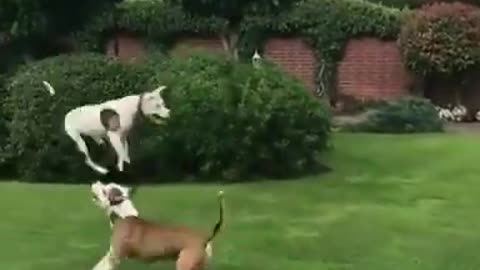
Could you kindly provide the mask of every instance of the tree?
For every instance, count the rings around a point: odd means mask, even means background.
[[[225,49],[234,59],[238,59],[238,52],[237,45],[240,33],[240,26],[242,21],[247,15],[262,14],[274,14],[288,8],[299,0],[170,0],[171,3],[180,4],[185,10],[193,15],[200,16],[217,16],[225,19],[229,22],[223,33],[219,34]]]
[[[59,48],[65,48],[71,46],[66,41],[57,38],[63,35],[67,35],[79,28],[93,15],[97,12],[106,8],[113,8],[115,3],[119,0],[85,0],[72,2],[63,0],[0,0],[0,46],[2,50],[3,61],[0,66],[0,72],[11,69],[19,64],[29,61],[36,58],[42,58],[57,53]]]
[[[12,38],[24,38],[38,35],[59,34],[68,33],[80,26],[88,19],[91,14],[103,8],[111,6],[117,0],[86,0],[73,2],[61,0],[0,0],[0,33],[7,34]]]

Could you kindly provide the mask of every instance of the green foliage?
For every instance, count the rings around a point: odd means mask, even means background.
[[[373,36],[386,39],[395,39],[399,31],[402,12],[400,10],[360,0],[315,0],[278,2],[278,7],[272,6],[270,1],[265,2],[260,1],[247,1],[251,4],[245,13],[240,25],[240,35],[238,43],[240,54],[243,58],[250,58],[255,48],[262,48],[262,42],[268,37],[278,34],[293,34],[305,37],[314,48],[320,62],[319,84],[321,88],[328,91],[332,89],[335,76],[336,64],[341,58],[343,48],[347,40],[353,37],[364,36]],[[118,25],[120,29],[139,34],[151,42],[162,44],[164,48],[168,47],[175,38],[184,33],[195,33],[205,35],[218,35],[225,32],[229,26],[229,20],[218,10],[218,14],[208,17],[190,15],[185,11],[185,7],[181,7],[169,1],[149,0],[147,1],[130,1],[122,3],[117,7]],[[83,48],[90,50],[101,50],[102,39],[114,28],[114,11],[110,10],[98,16],[82,31],[74,34]],[[214,5],[210,0],[200,5]],[[289,10],[283,9],[290,4],[293,5]]]
[[[112,6],[115,0],[86,0],[73,2],[60,0],[37,0],[33,1],[27,0],[0,0],[0,32],[6,32],[16,38],[28,38],[37,35],[42,35],[56,33],[67,33],[70,31],[75,30],[89,18],[89,16],[101,9]]]
[[[275,15],[279,10],[287,8],[299,0],[232,0],[228,1],[206,0],[170,0],[170,2],[181,6],[190,13],[208,17],[215,16],[225,18],[232,25],[237,25],[242,21],[246,14],[257,13],[269,14],[271,16]]]
[[[419,10],[412,13],[406,17],[404,26],[399,37],[399,41],[405,61],[410,68],[417,73],[425,76],[426,75],[437,73],[451,75],[459,73],[476,66],[480,60],[480,9],[469,5],[458,3],[439,3],[426,6]]]
[[[146,154],[152,156],[157,155],[157,159],[143,157],[139,163],[145,165],[147,160],[156,160],[157,164],[149,164],[149,170],[155,167],[196,176],[212,176],[233,179],[254,175],[281,176],[307,172],[318,165],[318,155],[326,149],[329,137],[330,119],[325,105],[311,97],[301,83],[269,65],[257,70],[246,64],[241,64],[229,61],[220,56],[212,56],[195,54],[189,57],[173,59],[165,63],[163,68],[158,69],[157,79],[169,85],[171,91],[166,94],[167,102],[172,110],[168,124],[156,138],[143,141],[152,150]]]
[[[85,167],[82,154],[79,153],[70,138],[66,136],[63,127],[64,117],[68,110],[78,106],[118,97],[128,94],[149,90],[146,82],[149,77],[144,75],[141,69],[109,60],[102,55],[88,54],[61,56],[43,60],[21,68],[9,81],[7,85],[7,95],[4,105],[4,109],[12,118],[9,124],[9,135],[8,146],[2,154],[17,159],[18,172],[23,178],[31,180],[55,179],[72,176],[76,178],[86,177],[90,173],[90,169]],[[42,84],[43,79],[49,81],[56,90],[56,96],[50,96]],[[90,147],[93,157],[96,153],[107,151],[91,143]]]
[[[319,84],[322,89],[331,92],[335,76],[336,63],[341,60],[343,48],[349,39],[361,36],[372,36],[384,39],[391,39],[396,38],[400,28],[401,14],[400,10],[358,0],[307,0],[298,4],[291,10],[275,16],[252,16],[245,22],[243,27],[245,32],[255,32],[261,41],[273,33],[293,34],[304,36],[314,48],[321,63],[320,69],[325,71],[319,74]]]
[[[187,58],[165,59],[163,55],[150,56],[146,62],[136,65],[122,64],[99,55],[87,54],[54,57],[23,67],[8,81],[6,98],[3,108],[12,118],[8,126],[8,144],[0,153],[4,159],[17,160],[17,170],[23,179],[39,181],[59,179],[75,181],[92,178],[93,172],[83,163],[83,155],[76,150],[76,146],[64,132],[63,125],[64,116],[71,108],[149,90],[161,83],[169,86],[165,96],[167,104],[171,109],[172,115],[164,126],[159,127],[146,121],[137,127],[131,135],[130,148],[133,162],[130,173],[137,178],[148,177],[163,178],[171,176],[216,176],[230,179],[255,175],[284,176],[309,171],[317,167],[319,154],[326,149],[329,137],[330,119],[326,106],[312,97],[299,81],[291,78],[268,64],[256,71],[251,65],[231,62],[219,56],[204,56],[196,54]],[[86,138],[93,159],[105,165],[109,148],[96,145],[91,139]],[[56,89],[56,96],[50,96],[42,84],[42,80],[48,80]],[[107,160],[108,164],[114,164],[114,160]]]
[[[6,142],[5,141],[8,136],[7,125],[7,123],[8,119],[6,115],[3,111],[1,107],[0,108],[0,149],[4,147]],[[3,103],[5,95],[6,95],[6,81],[7,79],[5,75],[1,74],[0,75],[0,103]]]
[[[421,98],[404,98],[376,106],[376,109],[371,113],[366,121],[362,123],[349,128],[350,131],[370,132],[381,133],[414,133],[435,132],[439,132],[443,131],[443,122],[438,116],[438,114],[433,104],[428,100]]]
[[[381,100],[363,99],[358,99],[354,97],[347,95],[339,95],[339,100],[336,104],[340,106],[337,113],[341,114],[352,115],[364,112],[373,108],[377,106],[385,103],[387,101],[380,99]]]
[[[104,39],[116,28],[138,34],[146,38],[147,41],[163,44],[167,48],[175,38],[183,34],[209,34],[221,32],[228,25],[225,20],[218,17],[196,17],[189,15],[180,7],[161,0],[148,0],[146,1],[126,1],[119,4],[113,9],[108,9],[91,20],[81,31],[74,33],[74,35],[81,48],[87,50],[102,51]]]

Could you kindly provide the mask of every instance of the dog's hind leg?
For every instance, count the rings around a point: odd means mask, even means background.
[[[115,132],[110,132],[110,130],[107,134],[108,138],[117,155],[117,165],[119,172],[123,172],[124,167],[125,155],[124,145],[122,142],[120,134],[119,134]]]
[[[85,142],[79,133],[67,128],[65,130],[68,136],[77,144],[78,150],[84,154],[85,156],[85,163],[93,169],[102,174],[107,174],[108,170],[94,163],[91,159],[87,146]]]
[[[110,248],[110,249],[106,255],[94,266],[93,270],[113,270],[119,265],[120,261],[114,254],[112,248]]]
[[[124,155],[125,160],[124,161],[129,164],[131,163],[131,162],[129,154],[129,149],[128,138],[127,140],[126,136],[122,136],[122,141],[124,150],[124,154],[125,156]]]
[[[206,255],[202,249],[194,248],[196,249],[186,249],[181,251],[176,262],[176,270],[200,270],[204,269],[206,261]]]

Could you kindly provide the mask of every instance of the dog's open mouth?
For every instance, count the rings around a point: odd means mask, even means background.
[[[154,122],[159,123],[164,123],[164,122],[167,118],[168,117],[163,117],[157,114],[153,114],[151,115],[150,116],[150,117]]]

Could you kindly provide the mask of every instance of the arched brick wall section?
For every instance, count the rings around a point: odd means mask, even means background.
[[[411,77],[402,62],[400,51],[394,41],[384,41],[373,38],[364,38],[360,39],[353,39],[348,42],[345,49],[343,59],[338,65],[337,82],[337,88],[338,94],[352,97],[360,99],[387,99],[399,97],[408,94],[408,89],[411,82]]]
[[[175,55],[181,55],[188,52],[189,49],[198,49],[205,50],[209,52],[218,53],[224,53],[225,51],[222,44],[221,40],[217,38],[199,37],[183,37],[185,38],[180,38],[176,41],[171,50],[171,53]]]
[[[130,34],[124,33],[119,33],[112,36],[106,44],[106,54],[110,56],[115,56],[115,35],[118,40],[118,58],[123,61],[129,61],[134,60],[138,57],[143,55],[145,51],[145,45],[142,39]]]
[[[263,50],[263,57],[279,65],[286,71],[303,81],[310,90],[315,90],[315,82],[317,63],[314,52],[301,38],[271,38],[265,42]]]

